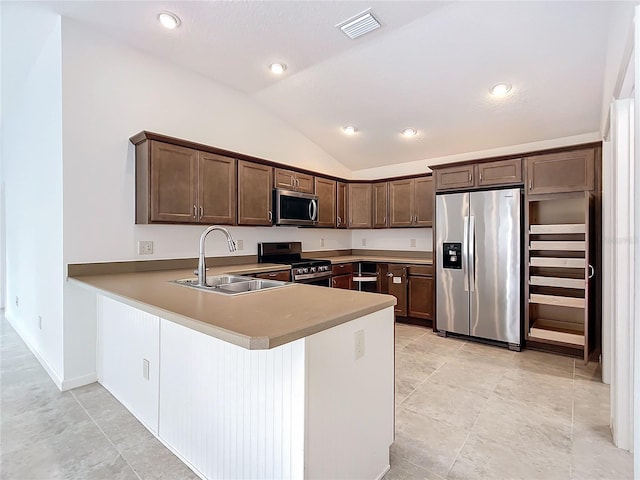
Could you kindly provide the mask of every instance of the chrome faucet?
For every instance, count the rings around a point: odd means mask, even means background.
[[[236,245],[231,235],[227,229],[219,226],[209,226],[202,234],[200,238],[199,249],[199,257],[197,273],[198,279],[198,286],[207,286],[206,281],[206,273],[205,250],[205,240],[208,234],[214,230],[218,230],[225,234],[230,252],[236,252]]]

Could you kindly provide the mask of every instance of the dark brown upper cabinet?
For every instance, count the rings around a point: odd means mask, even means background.
[[[272,200],[273,168],[265,165],[242,160],[238,162],[238,225],[272,225]]]
[[[433,177],[430,176],[416,178],[414,179],[415,187],[414,216],[415,216],[414,226],[423,227],[429,227],[433,225],[435,198],[435,194],[433,186]]]
[[[199,207],[198,215],[200,223],[217,224],[235,224],[236,216],[236,160],[211,153],[199,152],[199,166],[198,185]]]
[[[295,171],[278,168],[275,169],[274,184],[275,188],[279,188],[308,193],[314,193],[314,177],[310,175]]]
[[[207,223],[234,224],[236,212],[235,196],[236,182],[236,159],[211,154],[193,149],[152,140],[136,144],[136,223]]]
[[[372,228],[372,184],[355,183],[357,184],[348,184],[348,209],[349,215],[348,228]]]
[[[434,199],[433,180],[431,176],[391,181],[389,183],[389,227],[397,227],[432,226]]]
[[[337,228],[348,228],[348,193],[347,184],[343,182],[337,182],[336,205],[336,224]]]
[[[434,170],[436,185],[436,190],[446,190],[472,188],[475,185],[474,180],[474,165],[462,165],[452,167],[438,168]]]
[[[514,184],[523,184],[522,167],[522,159],[514,159],[490,162],[476,164],[477,180],[477,187],[487,186]]]
[[[436,190],[440,191],[447,190],[462,190],[490,186],[518,184],[523,184],[522,165],[522,159],[512,159],[461,165],[442,168],[434,167],[434,173],[436,180]]]
[[[535,194],[556,193],[593,190],[595,186],[595,153],[593,148],[574,151],[532,156],[526,158],[527,194]]]
[[[336,181],[326,179],[319,177],[315,177],[315,192],[318,197],[318,221],[316,226],[321,227],[325,227],[336,228]]]
[[[372,189],[373,187],[373,228],[384,228],[388,227],[388,182],[383,182],[381,183],[374,183]]]

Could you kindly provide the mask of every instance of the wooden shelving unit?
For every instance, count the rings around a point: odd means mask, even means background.
[[[592,292],[589,287],[590,263],[592,256],[592,246],[590,242],[590,232],[593,227],[593,196],[589,191],[561,194],[529,195],[525,214],[528,227],[526,237],[527,246],[526,285],[527,306],[525,313],[527,343],[552,345],[562,351],[581,356],[586,363],[592,350],[593,340],[593,329],[591,301]]]

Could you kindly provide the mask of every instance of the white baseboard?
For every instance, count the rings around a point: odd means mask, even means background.
[[[97,373],[94,372],[70,379],[63,379],[53,367],[40,353],[30,341],[24,331],[20,328],[20,324],[5,311],[5,316],[9,322],[51,378],[60,391],[64,391],[93,383],[97,381]]]
[[[61,392],[63,389],[63,380],[54,367],[46,360],[29,340],[29,338],[21,328],[19,323],[13,319],[9,313],[5,311],[5,317],[21,338],[29,349],[39,362]]]
[[[63,380],[61,390],[65,391],[86,385],[93,383],[97,381],[97,376],[96,372],[92,372],[92,373],[80,376],[74,378],[68,379]]]

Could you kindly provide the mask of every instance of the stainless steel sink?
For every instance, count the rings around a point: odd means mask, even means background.
[[[228,295],[235,295],[253,292],[267,289],[283,287],[290,285],[289,283],[269,280],[257,280],[250,277],[231,275],[220,275],[216,276],[209,276],[206,280],[207,285],[198,285],[198,278],[179,279],[174,281],[177,284],[192,288]]]
[[[244,293],[249,292],[279,287],[287,285],[286,283],[268,280],[250,280],[252,281],[233,283],[219,286],[219,290],[225,293],[230,294]]]

